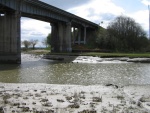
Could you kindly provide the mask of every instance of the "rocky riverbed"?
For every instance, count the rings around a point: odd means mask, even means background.
[[[150,85],[145,85],[141,86],[133,85],[121,87],[110,84],[105,85],[85,86],[71,85],[67,85],[33,84],[12,84],[0,83],[0,113],[150,113]]]

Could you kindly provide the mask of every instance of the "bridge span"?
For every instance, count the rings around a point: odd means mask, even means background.
[[[21,24],[20,21],[21,17],[27,17],[47,22],[49,22],[51,26],[51,34],[52,42],[51,40],[52,51],[55,52],[71,52],[72,50],[72,44],[82,44],[80,43],[86,44],[86,40],[91,36],[92,32],[98,29],[98,25],[92,22],[65,11],[48,4],[42,2],[38,0],[0,0],[0,61],[8,61],[12,62],[21,63],[21,32],[20,28]]]

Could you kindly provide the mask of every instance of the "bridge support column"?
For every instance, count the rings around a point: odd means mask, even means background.
[[[81,28],[78,28],[78,43],[80,46],[81,42]]]
[[[59,48],[60,52],[63,52],[64,50],[64,42],[63,44],[64,36],[64,27],[62,23],[60,23],[58,24],[58,28],[59,42]]]
[[[20,32],[20,13],[16,11],[14,12],[7,12],[3,15],[0,16],[0,60],[1,62],[16,63],[21,63],[21,53]]]
[[[58,25],[56,23],[52,23],[50,24],[51,26],[51,45],[50,43],[51,47],[51,51],[54,52],[59,52],[59,48],[60,50],[59,46],[59,42],[58,29]]]
[[[71,44],[71,23],[66,23],[68,24],[63,23],[59,22],[61,23],[52,23],[51,26],[51,30],[52,28],[51,33],[51,42],[52,52],[70,52],[72,51]]]
[[[73,44],[75,44],[76,36],[76,31],[74,26],[73,28]]]
[[[86,44],[86,27],[84,27],[84,44]]]
[[[72,52],[71,41],[71,23],[67,23],[66,28],[66,40],[67,52]]]

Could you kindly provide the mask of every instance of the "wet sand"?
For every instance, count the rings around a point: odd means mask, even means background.
[[[4,83],[0,83],[0,113],[132,113],[150,113],[150,85],[132,85],[128,86],[120,87],[110,84],[106,86],[106,85],[83,86],[74,85],[70,85],[40,84],[16,84]]]

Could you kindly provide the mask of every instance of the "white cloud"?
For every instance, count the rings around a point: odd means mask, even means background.
[[[39,41],[38,45],[36,46],[42,46],[41,41],[45,38],[47,37],[48,33],[52,32],[51,31],[50,23],[45,22],[33,19],[26,18],[22,18],[21,21],[21,39],[22,41],[25,40],[38,39]]]
[[[141,2],[145,5],[150,5],[150,0],[141,0]]]
[[[143,28],[143,30],[144,28],[147,32],[149,28],[149,14],[148,10],[141,10],[134,13],[130,14],[127,15],[133,18],[133,20],[134,18],[136,22],[140,24]]]
[[[99,23],[102,21],[104,21],[104,23],[108,23],[109,20],[112,20],[111,16],[113,17],[116,16],[120,15],[126,11],[124,9],[120,7],[115,5],[112,1],[113,0],[91,0],[89,3],[76,7],[69,9],[68,11],[77,15],[84,18],[94,22]],[[107,19],[105,18],[107,20],[103,20],[103,19],[106,13],[106,15],[111,15],[109,19],[108,17]]]
[[[68,11],[77,15],[84,18],[97,23],[97,24],[101,22],[102,21],[104,22],[102,26],[106,28],[109,22],[110,22],[116,17],[123,14],[124,15],[126,15],[134,19],[135,19],[136,22],[140,24],[143,28],[143,30],[144,28],[147,32],[149,28],[148,21],[148,10],[140,10],[133,13],[128,13],[121,7],[120,7],[113,3],[113,0],[91,0],[89,3],[76,7],[69,9]],[[150,4],[150,0],[141,0],[142,3],[146,5]]]
[[[21,33],[27,37],[26,35],[28,35],[29,38],[31,38],[33,34],[34,35],[43,35],[47,36],[49,32],[50,34],[51,31],[50,24],[45,22],[40,21],[33,19],[22,19],[21,24],[21,28],[24,32]],[[29,37],[30,35],[31,37]],[[23,36],[22,38],[24,38]]]

